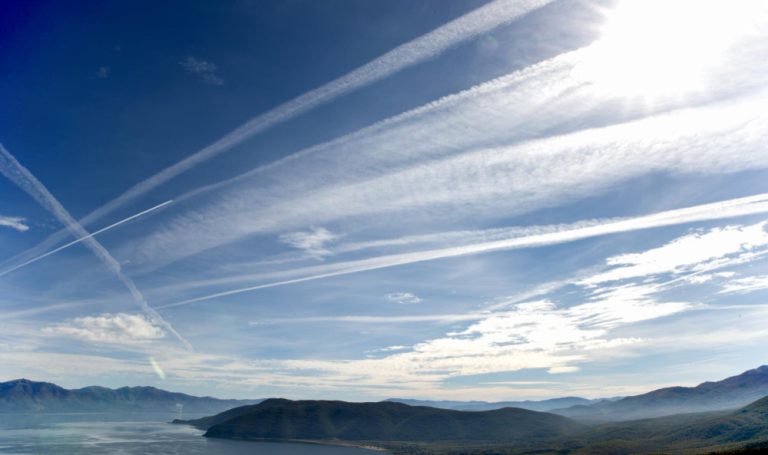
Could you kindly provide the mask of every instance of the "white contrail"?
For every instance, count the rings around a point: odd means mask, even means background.
[[[315,225],[334,224],[357,217],[393,215],[428,217],[434,222],[472,219],[490,221],[561,205],[565,202],[592,196],[624,181],[659,172],[674,175],[731,173],[768,167],[768,153],[762,145],[768,138],[768,119],[759,113],[767,98],[762,94],[694,108],[679,109],[660,115],[603,127],[585,129],[514,144],[461,150],[443,157],[411,157],[395,162],[373,156],[366,162],[360,158],[370,156],[367,150],[350,151],[348,160],[357,163],[348,167],[340,154],[317,156],[317,167],[306,163],[272,172],[243,186],[237,185],[174,217],[158,229],[120,250],[134,261],[149,265],[144,270],[152,270],[252,235],[272,235]],[[441,148],[453,150],[453,140]],[[419,148],[420,144],[407,145],[403,148]]]
[[[41,307],[32,308],[28,309],[8,312],[9,311],[0,312],[0,320],[8,320],[22,317],[26,317],[43,313],[48,313],[59,310],[66,310],[85,305],[80,301],[75,302],[68,302],[52,304]]]
[[[257,290],[390,267],[447,258],[506,250],[538,247],[570,242],[583,239],[631,231],[720,219],[724,219],[768,212],[768,192],[757,195],[673,210],[590,226],[566,230],[461,246],[408,253],[388,255],[365,259],[305,268],[293,271],[311,273],[305,276],[225,291],[159,306],[159,310]]]
[[[34,175],[22,165],[0,144],[0,172],[29,195],[63,224],[77,239],[82,239],[84,243],[127,288],[135,301],[154,323],[160,325],[182,342],[187,349],[192,349],[191,344],[183,337],[150,306],[131,278],[122,272],[121,266],[101,244],[82,227]]]
[[[338,78],[307,92],[255,117],[211,144],[132,187],[116,198],[87,215],[80,221],[81,225],[87,225],[112,212],[123,205],[201,163],[229,150],[254,136],[282,123],[292,119],[334,99],[388,77],[418,63],[431,59],[465,41],[490,31],[549,3],[554,0],[495,0],[390,51]],[[35,248],[36,253],[49,248],[66,237],[66,231],[58,231]]]
[[[173,202],[173,200],[169,200],[160,204],[136,214],[112,224],[87,235],[87,236],[78,238],[53,250],[40,255],[4,271],[0,271],[0,277],[1,277],[18,269],[54,254],[64,249],[109,230],[163,207]]]

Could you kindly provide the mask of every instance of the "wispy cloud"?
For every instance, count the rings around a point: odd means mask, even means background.
[[[422,299],[416,295],[410,292],[396,292],[384,295],[386,299],[392,302],[400,304],[413,304],[418,303],[422,301]]]
[[[25,219],[21,217],[16,217],[6,216],[0,215],[0,227],[8,227],[16,230],[20,232],[25,232],[29,230],[29,227],[26,223]]]
[[[723,293],[731,293],[744,294],[768,289],[768,275],[759,275],[757,276],[745,277],[733,279],[727,282],[726,284],[720,292]]]
[[[550,368],[546,371],[550,374],[563,374],[576,372],[580,370],[580,368],[575,366],[555,366]]]
[[[293,232],[280,235],[280,241],[304,252],[311,257],[320,258],[331,253],[326,247],[331,243],[337,240],[340,236],[322,227],[314,227],[307,231]]]
[[[582,239],[619,233],[709,220],[722,219],[768,212],[768,194],[752,196],[657,213],[649,215],[575,228],[564,228],[558,231],[454,247],[390,255],[302,268],[279,274],[298,277],[220,292],[160,306],[159,308],[168,308],[237,294],[256,290],[390,267],[420,262],[496,251],[538,247],[569,242]],[[252,279],[267,278],[263,275],[241,275],[217,280],[209,280],[202,284],[208,285]]]
[[[392,346],[388,346],[383,348],[371,350],[367,351],[367,352],[371,353],[390,352],[396,351],[400,351],[408,349],[408,346],[400,345],[394,345]]]
[[[590,277],[584,284],[594,285],[606,282],[670,273],[690,272],[709,267],[711,261],[720,259],[726,256],[750,252],[758,248],[768,246],[768,233],[765,228],[768,222],[762,222],[753,225],[745,226],[733,226],[692,233],[660,247],[640,253],[622,255],[609,258],[607,262],[609,268],[606,272]]]
[[[134,300],[142,310],[146,314],[155,322],[171,333],[189,349],[193,348],[191,344],[183,337],[164,319],[150,306],[131,278],[123,273],[120,265],[103,246],[80,225],[47,189],[30,171],[23,166],[0,144],[0,172],[25,192],[60,221],[77,239],[83,239],[83,243],[95,254],[106,267],[129,291]]]
[[[44,334],[78,338],[88,341],[100,343],[136,343],[152,341],[162,338],[166,335],[161,327],[154,324],[142,315],[136,314],[121,313],[111,314],[106,313],[100,315],[75,318],[55,325],[44,327],[42,330]]]
[[[190,56],[188,56],[179,63],[185,70],[192,74],[197,75],[200,81],[208,85],[212,85],[217,86],[224,85],[225,81],[217,74],[218,68],[214,63]]]
[[[545,300],[517,304],[507,311],[494,313],[470,325],[466,329],[414,345],[408,352],[398,352],[379,358],[343,361],[296,360],[283,362],[283,368],[317,369],[348,379],[372,378],[367,372],[375,372],[376,382],[425,381],[434,384],[450,377],[512,371],[534,368],[551,369],[554,374],[577,370],[575,362],[586,360],[586,352],[617,348],[625,345],[640,343],[641,339],[612,337],[609,332],[614,328],[630,323],[658,318],[678,313],[688,308],[686,303],[657,302],[652,299],[640,300],[615,300],[610,303],[600,300],[560,309],[555,303]],[[607,310],[610,316],[594,318],[601,315]]]
[[[424,35],[395,48],[364,65],[336,79],[297,97],[255,117],[218,140],[184,159],[137,184],[115,199],[95,210],[80,220],[82,225],[87,225],[101,218],[134,199],[196,166],[277,125],[294,118],[334,99],[388,77],[409,67],[430,59],[469,39],[479,36],[547,4],[553,0],[495,0]],[[37,247],[26,254],[30,256],[38,255],[51,248],[66,236],[66,232],[60,231],[51,236]]]
[[[96,77],[101,79],[105,79],[109,77],[111,70],[109,67],[104,66],[100,66],[96,72]]]
[[[735,272],[719,272],[717,273],[704,273],[698,274],[694,273],[684,279],[691,284],[701,284],[709,282],[716,279],[731,278],[735,276]]]

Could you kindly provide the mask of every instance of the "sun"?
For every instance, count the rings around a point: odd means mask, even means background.
[[[711,72],[723,63],[724,54],[757,23],[757,18],[765,15],[768,8],[768,0],[623,0],[608,12],[598,40],[584,50],[585,57],[574,73],[597,89],[612,96],[653,98],[678,95],[705,90]]]

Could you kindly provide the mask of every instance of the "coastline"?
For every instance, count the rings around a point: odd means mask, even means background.
[[[263,442],[268,442],[302,444],[332,446],[354,448],[369,450],[384,453],[391,453],[390,450],[384,447],[375,445],[370,442],[358,442],[343,440],[323,440],[301,439],[288,439],[266,438],[225,438],[202,435],[204,437],[214,439],[238,441]]]

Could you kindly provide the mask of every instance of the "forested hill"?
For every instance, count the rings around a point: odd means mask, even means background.
[[[215,417],[210,419],[206,436],[211,437],[242,439],[288,439],[366,441],[498,441],[509,442],[525,440],[530,441],[567,434],[579,428],[579,424],[558,415],[514,408],[475,412],[466,412],[417,406],[410,406],[395,402],[351,403],[339,401],[294,401],[282,399],[270,399],[259,404],[229,411],[224,420]]]

